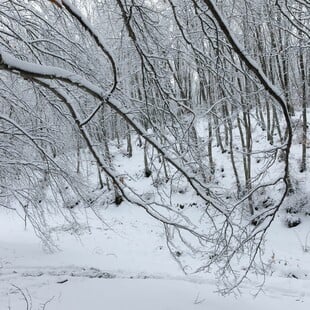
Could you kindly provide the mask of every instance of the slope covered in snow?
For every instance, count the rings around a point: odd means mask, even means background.
[[[248,280],[243,282],[237,295],[221,296],[217,291],[216,281],[212,272],[194,273],[195,266],[185,266],[186,275],[169,251],[163,225],[148,215],[143,210],[124,201],[119,208],[100,199],[97,203],[97,212],[79,205],[72,209],[63,209],[64,215],[73,217],[71,224],[54,221],[49,231],[58,249],[51,252],[44,247],[27,221],[25,229],[24,217],[12,210],[2,209],[0,213],[0,309],[24,310],[28,308],[35,310],[44,308],[49,310],[88,309],[109,309],[113,310],[130,309],[176,309],[180,310],[199,309],[259,309],[266,307],[276,309],[310,309],[310,263],[309,216],[303,216],[301,224],[293,228],[287,228],[287,207],[296,205],[300,199],[295,196],[288,199],[285,206],[278,214],[267,235],[263,259],[265,270],[257,270],[257,274],[252,273],[248,275]],[[126,174],[135,175],[138,182],[132,183],[148,196],[155,194],[151,190],[151,181],[143,177],[142,153],[137,149],[131,159],[115,153],[115,161]],[[174,204],[189,217],[195,217],[199,206],[192,202],[195,197],[186,188],[180,193],[176,191]],[[228,180],[230,179],[228,163],[223,162],[224,169]],[[308,174],[303,174],[299,181],[300,185],[306,181]],[[181,257],[189,253],[178,253]],[[298,144],[292,152],[297,152]],[[293,213],[288,216],[299,216]],[[243,268],[241,260],[239,268]]]

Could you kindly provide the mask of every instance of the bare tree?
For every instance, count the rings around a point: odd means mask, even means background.
[[[98,169],[101,192],[113,189],[113,202],[118,205],[124,200],[143,208],[147,213],[164,224],[169,249],[182,267],[183,259],[177,247],[184,247],[194,255],[204,257],[203,264],[196,270],[203,271],[214,265],[218,266],[219,276],[230,287],[235,287],[243,280],[259,258],[264,236],[287,195],[293,190],[290,172],[290,152],[293,136],[291,118],[293,113],[294,81],[301,81],[300,95],[303,114],[303,157],[301,170],[305,170],[307,124],[306,113],[307,79],[309,75],[306,51],[300,48],[297,61],[286,48],[293,42],[300,46],[307,43],[307,28],[298,21],[305,14],[303,2],[298,4],[299,14],[294,13],[277,1],[277,9],[262,0],[262,7],[246,0],[216,5],[214,1],[206,0],[145,2],[136,0],[128,1],[123,0],[81,3],[84,14],[68,0],[26,2],[0,0],[0,37],[1,103],[6,102],[0,109],[1,164],[6,170],[6,178],[1,183],[1,204],[6,205],[5,200],[16,198],[41,232],[45,217],[29,211],[28,205],[39,205],[39,199],[33,196],[25,198],[23,186],[31,184],[31,196],[38,183],[44,183],[53,188],[55,199],[61,197],[65,200],[67,187],[87,204],[90,189],[83,184],[80,166],[84,152],[92,156]],[[128,183],[114,164],[110,149],[114,139],[119,149],[124,142],[129,158],[134,154],[132,139],[137,138],[144,147],[144,177],[151,177],[157,195],[150,200]],[[201,220],[197,220],[180,211],[173,201],[175,184],[185,184],[196,196]],[[261,193],[275,189],[281,192],[280,198],[268,209],[260,209]],[[234,271],[233,263],[243,252],[248,254],[248,267],[239,275]],[[253,138],[256,122],[267,132],[268,146],[263,146]],[[232,188],[225,188],[223,160],[230,162],[234,177],[229,183]],[[265,23],[275,22],[269,29],[263,24],[256,27],[256,19],[267,15]],[[253,171],[253,161],[259,161],[263,158],[259,171]],[[9,185],[17,179],[19,186],[12,189]],[[276,160],[280,152],[284,160],[280,163]],[[57,132],[53,124],[67,133]],[[77,154],[73,160],[69,158],[72,153]],[[299,67],[291,74],[289,69]],[[15,169],[9,169],[12,161]],[[42,195],[47,191],[42,187]]]

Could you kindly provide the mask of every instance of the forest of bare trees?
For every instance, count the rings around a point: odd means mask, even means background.
[[[221,278],[229,288],[239,284],[259,258],[264,236],[287,196],[302,194],[296,178],[307,171],[308,123],[307,117],[310,83],[310,3],[306,0],[243,1],[187,0],[99,0],[95,1],[43,0],[0,0],[0,207],[12,208],[13,202],[35,228],[44,243],[52,242],[48,230],[48,219],[72,202],[93,208],[100,196],[109,194],[111,205],[122,207],[123,200],[142,208],[165,226],[168,248],[182,267],[182,261],[173,248],[185,247],[201,260],[198,272],[217,266]],[[115,148],[129,157],[133,157],[137,148],[143,150],[143,178],[151,180],[155,196],[148,200],[135,185],[135,175],[119,173],[114,161]],[[196,194],[199,218],[189,218],[176,207],[173,196],[177,186],[182,190],[191,191]],[[243,274],[236,274],[231,264],[246,252],[247,264]],[[290,160],[292,142],[301,145],[295,160]],[[89,183],[85,170],[96,171],[96,184]],[[227,161],[231,179],[224,178],[223,161]],[[267,197],[273,197],[268,208],[263,207]]]

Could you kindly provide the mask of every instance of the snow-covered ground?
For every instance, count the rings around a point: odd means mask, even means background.
[[[295,195],[287,200],[286,205],[278,214],[267,235],[264,254],[265,268],[265,276],[249,274],[249,279],[243,282],[237,294],[223,296],[218,293],[215,276],[211,273],[191,274],[192,268],[186,276],[168,250],[163,225],[148,215],[144,210],[124,202],[118,207],[112,204],[103,203],[96,214],[90,209],[79,205],[70,211],[64,207],[61,212],[69,217],[73,216],[71,222],[64,223],[56,217],[51,217],[51,232],[55,242],[59,249],[52,252],[47,251],[29,223],[26,228],[22,217],[12,210],[0,208],[0,310],[37,310],[41,309],[54,310],[139,310],[177,310],[208,309],[212,310],[231,309],[243,310],[248,309],[310,309],[310,216],[302,214],[302,223],[295,228],[287,228],[285,220],[287,216],[298,217],[294,212],[288,216],[285,212],[286,207],[294,207],[299,198]],[[152,180],[143,177],[143,151],[134,149],[134,158],[130,159],[115,150],[113,159],[118,164],[118,170],[124,173],[125,182],[145,195],[154,195],[151,184]],[[188,202],[193,202],[196,196],[185,188],[186,194],[174,193],[174,205],[184,203],[184,212],[189,218],[197,216],[195,208],[190,209]],[[310,177],[308,172],[299,175],[297,165],[292,167],[292,174],[304,196],[300,198],[308,204],[307,183]],[[217,167],[222,182],[227,189],[234,178],[228,158]],[[300,146],[296,142],[292,151],[292,161],[297,163],[300,156]],[[265,134],[259,131],[257,142],[265,140],[258,137]],[[258,163],[253,169],[258,169]],[[100,215],[101,220],[96,215]]]
[[[268,235],[266,250],[266,262],[269,256],[270,267],[261,292],[255,297],[258,290],[258,281],[254,279],[241,285],[241,295],[231,295],[223,297],[216,292],[215,280],[211,274],[184,275],[165,247],[165,238],[161,225],[154,221],[141,210],[124,203],[121,207],[109,207],[104,212],[106,222],[113,227],[113,231],[102,224],[89,213],[88,221],[93,227],[90,232],[86,226],[79,229],[79,235],[59,233],[58,243],[61,250],[51,254],[43,250],[41,242],[35,236],[31,228],[25,230],[23,221],[11,211],[1,210],[0,217],[0,309],[22,310],[27,308],[24,293],[29,303],[28,309],[43,309],[45,302],[48,310],[65,310],[108,309],[113,310],[136,309],[176,309],[180,310],[201,309],[260,309],[264,307],[271,309],[310,309],[310,252],[307,252],[307,235],[310,230],[310,219],[306,219],[300,226],[290,229],[286,228],[280,215]]]

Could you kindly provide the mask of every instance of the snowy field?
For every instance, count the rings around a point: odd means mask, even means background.
[[[87,227],[80,229],[79,235],[58,233],[60,250],[51,254],[43,250],[41,243],[30,228],[24,229],[24,222],[11,211],[1,211],[0,224],[0,309],[22,310],[27,309],[69,310],[104,309],[115,310],[148,309],[152,310],[229,309],[279,309],[310,309],[310,254],[308,250],[307,236],[309,232],[310,218],[294,229],[287,229],[280,218],[268,234],[266,253],[266,260],[270,262],[270,268],[265,280],[265,284],[257,296],[261,279],[253,278],[241,286],[241,293],[237,295],[222,296],[216,293],[215,281],[212,274],[184,275],[169,253],[165,245],[165,238],[161,225],[153,221],[139,209],[123,204],[120,208],[108,207],[104,213],[106,222],[113,227],[113,232],[89,214],[88,220],[92,227],[90,232]]]

